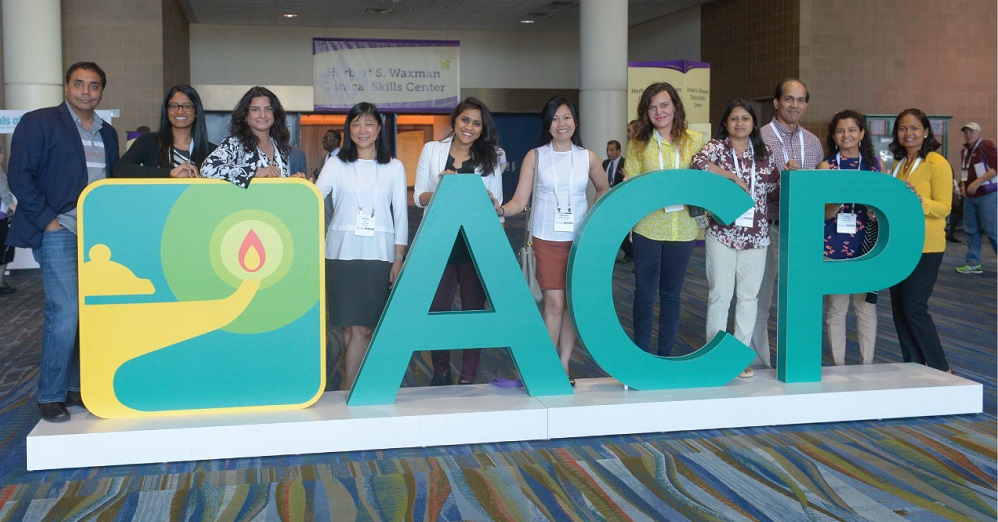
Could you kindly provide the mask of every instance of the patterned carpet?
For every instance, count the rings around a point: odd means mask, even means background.
[[[42,291],[38,272],[16,273],[9,279],[19,292],[0,298],[0,520],[749,520],[996,520],[996,278],[994,254],[986,253],[985,275],[956,275],[952,268],[962,263],[963,245],[950,246],[931,305],[948,357],[957,374],[985,384],[985,413],[978,415],[490,444],[29,472],[25,469],[25,437],[39,419],[34,401],[40,340]],[[703,248],[697,248],[687,281],[680,342],[694,347],[702,344],[705,303]],[[900,361],[887,292],[880,294],[877,362]],[[618,263],[614,278],[617,310],[628,331],[633,282],[630,264]],[[512,364],[505,349],[484,352],[479,381],[510,375]],[[428,383],[429,354],[415,355],[404,385]],[[581,348],[571,363],[577,377],[605,376]],[[847,363],[858,363],[856,339],[850,330]],[[333,369],[331,385],[338,386],[342,370]],[[330,350],[337,357],[339,348],[334,335]]]

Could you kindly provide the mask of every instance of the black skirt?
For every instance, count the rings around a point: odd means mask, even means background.
[[[326,276],[327,308],[331,326],[364,326],[375,328],[386,306],[390,291],[389,280],[392,263],[378,260],[340,260],[326,259]]]

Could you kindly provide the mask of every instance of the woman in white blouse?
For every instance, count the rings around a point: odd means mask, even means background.
[[[462,101],[451,113],[452,133],[442,140],[426,143],[418,160],[414,192],[414,201],[417,207],[426,208],[441,177],[450,174],[474,174],[479,176],[493,199],[501,202],[503,198],[500,162],[498,152],[498,136],[491,113],[482,101],[472,97]],[[458,235],[439,286],[432,302],[430,311],[451,311],[457,288],[461,287],[461,310],[484,310],[485,292],[465,240]],[[433,375],[430,386],[453,384],[450,366],[450,352],[446,350],[432,351]],[[463,362],[459,384],[471,384],[475,381],[480,357],[479,348],[463,351]]]
[[[290,173],[288,167],[288,156],[290,152],[290,135],[284,110],[277,96],[267,88],[256,86],[247,91],[234,108],[229,127],[230,134],[205,160],[200,171],[203,177],[224,179],[246,189],[253,177],[305,177],[302,172]]]
[[[555,96],[547,101],[542,112],[542,127],[541,146],[528,152],[522,162],[519,181],[513,197],[508,203],[496,208],[500,217],[518,214],[529,204],[535,186],[531,234],[537,262],[537,278],[543,294],[543,318],[553,342],[557,348],[566,374],[576,340],[576,334],[570,316],[566,312],[566,278],[568,258],[576,232],[588,209],[586,191],[589,180],[596,187],[595,199],[599,199],[610,189],[599,157],[594,152],[583,147],[578,132],[578,115],[575,105],[565,96]],[[570,382],[574,385],[574,379],[569,375]]]
[[[326,162],[316,181],[316,186],[324,198],[331,194],[333,213],[326,235],[326,279],[328,312],[332,326],[342,327],[345,350],[345,377],[343,388],[348,390],[352,386],[371,339],[372,332],[385,308],[390,290],[399,275],[408,240],[405,170],[401,162],[390,155],[381,113],[373,104],[361,102],[351,108],[346,119],[343,145],[338,154]]]

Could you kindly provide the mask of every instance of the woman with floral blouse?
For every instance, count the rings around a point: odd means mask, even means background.
[[[731,298],[736,294],[735,323],[735,338],[747,346],[752,338],[757,310],[757,298],[765,268],[766,252],[770,241],[766,215],[767,195],[778,188],[779,173],[762,138],[755,113],[748,101],[735,99],[725,110],[721,126],[715,136],[693,158],[691,168],[709,171],[729,179],[751,195],[755,205],[729,225],[720,224],[712,215],[706,235],[706,273],[708,284],[708,305],[706,321],[706,335],[708,342],[718,332],[726,329]],[[739,376],[745,378],[753,376],[754,370],[749,366]]]
[[[229,127],[230,134],[204,162],[200,171],[204,177],[225,179],[240,187],[246,188],[254,177],[304,177],[303,172],[289,173],[288,158],[290,151],[290,135],[283,107],[275,94],[265,87],[256,86],[247,91],[234,108]]]

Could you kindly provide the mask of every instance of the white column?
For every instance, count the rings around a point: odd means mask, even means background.
[[[605,144],[613,138],[624,144],[626,125],[629,119],[626,113],[627,97],[628,0],[582,0],[580,8],[580,103],[581,137],[585,146],[605,159]]]
[[[56,105],[63,100],[63,83],[61,8],[60,0],[2,0],[3,26],[3,52],[6,108],[27,110]]]
[[[63,78],[61,8],[60,0],[2,0],[3,32],[3,53],[6,109],[30,110],[56,105],[64,100]],[[29,249],[18,249],[13,262],[6,266],[10,269],[38,268]],[[6,141],[8,151],[11,138],[8,134]]]

